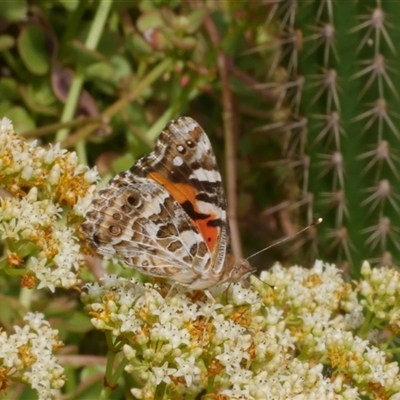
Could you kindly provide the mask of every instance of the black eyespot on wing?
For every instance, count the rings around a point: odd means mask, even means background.
[[[127,201],[131,206],[135,207],[139,204],[140,200],[140,198],[139,193],[133,192],[127,197]]]

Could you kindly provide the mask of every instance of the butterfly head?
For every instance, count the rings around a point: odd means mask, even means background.
[[[236,260],[233,256],[227,255],[226,267],[227,266],[225,275],[223,281],[228,282],[237,282],[241,280],[247,279],[249,276],[257,271],[254,267],[251,266],[248,260],[241,258]]]

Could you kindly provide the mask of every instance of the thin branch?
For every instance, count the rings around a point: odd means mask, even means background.
[[[214,23],[210,15],[207,15],[205,22],[206,29],[214,46],[217,50],[217,65],[221,82],[224,132],[226,151],[226,183],[228,207],[228,219],[231,232],[231,236],[232,250],[235,257],[242,257],[242,252],[237,217],[237,193],[236,148],[236,127],[234,122],[235,118],[235,113],[232,94],[229,79],[229,70],[230,60],[224,53],[221,48],[221,39]],[[190,0],[189,2],[195,7],[196,3]]]

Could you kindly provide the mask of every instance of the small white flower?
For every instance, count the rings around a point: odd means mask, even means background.
[[[93,167],[93,168],[86,171],[84,175],[84,179],[90,184],[92,184],[97,183],[100,179],[97,169],[97,167]]]
[[[9,119],[5,117],[3,117],[0,122],[0,131],[2,132],[6,132],[13,129],[12,121]]]
[[[78,158],[76,152],[70,152],[69,154],[68,152],[67,158],[66,156],[67,162],[69,167],[75,167],[78,163]]]
[[[190,337],[189,332],[185,329],[178,329],[176,326],[169,322],[165,323],[166,324],[156,323],[154,324],[150,332],[151,336],[152,336],[157,340],[163,340],[167,341],[171,344],[174,349],[182,345],[190,345]]]
[[[40,399],[48,399],[53,398],[58,395],[58,388],[62,387],[65,381],[63,368],[57,364],[53,352],[53,348],[61,345],[57,336],[57,331],[50,328],[50,324],[45,320],[43,314],[28,313],[23,319],[28,323],[22,327],[14,326],[15,334],[8,336],[3,331],[0,336],[0,356],[3,360],[3,365],[14,370],[14,375],[22,375],[18,378],[28,383],[31,387],[37,391]]]
[[[277,308],[273,307],[269,307],[266,309],[267,311],[266,323],[269,325],[276,325],[283,315],[283,310],[278,310]]]
[[[195,360],[194,356],[191,356],[187,359],[183,359],[180,357],[175,358],[175,361],[178,365],[178,370],[172,374],[173,376],[178,377],[184,377],[184,378],[186,382],[187,386],[190,386],[195,378],[201,374],[201,372],[200,368],[195,365]]]
[[[226,367],[226,372],[231,376],[237,373],[237,371],[241,369],[240,363],[244,360],[249,360],[250,358],[249,354],[243,349],[239,346],[231,346],[224,342],[224,349],[223,353],[215,357],[218,360]]]
[[[221,323],[216,320],[212,322],[215,328],[215,336],[214,340],[217,342],[222,342],[226,340],[230,340],[230,341],[234,342],[242,335],[245,330],[244,328],[230,320],[223,320]]]
[[[61,174],[61,168],[59,164],[54,164],[48,175],[48,178],[47,178],[50,184],[55,185],[59,182]]]
[[[160,367],[153,367],[152,370],[156,378],[156,383],[158,386],[161,382],[165,382],[166,384],[170,384],[171,380],[170,375],[174,375],[177,371],[177,369],[173,368],[168,368],[168,362],[166,362]]]
[[[134,310],[130,309],[129,311],[128,309],[128,315],[125,315],[120,313],[116,316],[121,322],[120,332],[126,332],[135,333],[139,330],[142,325],[143,327],[143,323],[138,317],[137,319],[136,314]]]
[[[250,395],[249,388],[243,388],[239,385],[235,384],[231,389],[225,389],[220,393],[222,394],[233,400],[237,399],[250,400],[255,400],[255,398],[254,397]]]
[[[227,293],[220,289],[212,291],[215,301],[203,303],[182,289],[164,299],[154,286],[116,277],[106,277],[104,286],[88,285],[88,293],[81,295],[86,307],[93,317],[93,324],[100,329],[107,329],[115,336],[129,344],[128,362],[124,370],[138,373],[145,382],[139,396],[153,398],[158,384],[162,385],[166,399],[185,392],[194,396],[203,391],[235,399],[252,399],[261,400],[269,398],[312,399],[358,399],[365,387],[379,386],[386,396],[396,392],[400,386],[399,368],[397,364],[388,362],[383,351],[355,333],[364,319],[362,307],[357,297],[360,286],[353,288],[342,280],[340,272],[334,267],[320,262],[311,271],[297,267],[285,269],[277,265],[268,274],[267,282],[274,282],[274,289],[254,281],[253,286],[260,295],[259,308],[245,302],[241,308],[224,302],[243,301],[241,288],[236,287]],[[396,282],[394,271],[384,271],[375,275],[376,284],[370,283],[372,294],[384,283]],[[398,310],[394,305],[385,310],[386,323],[397,321]],[[371,314],[384,306],[382,294],[371,299]],[[330,361],[334,369],[334,377],[323,374],[323,365],[329,367]],[[382,338],[381,334],[377,339],[378,345]],[[234,301],[228,296],[237,297]]]
[[[260,298],[258,294],[253,290],[245,288],[239,283],[235,283],[230,286],[232,293],[233,304],[239,305],[248,304],[254,304],[260,301]]]

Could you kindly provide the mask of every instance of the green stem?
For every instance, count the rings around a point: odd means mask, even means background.
[[[371,329],[370,324],[374,314],[369,311],[368,310],[363,323],[363,324],[359,330],[358,332],[358,336],[362,337],[360,338],[365,338],[367,334]]]
[[[72,119],[75,112],[81,90],[83,82],[83,74],[77,72],[74,77],[69,90],[67,100],[64,106],[63,112],[61,118],[61,123],[69,121]],[[70,129],[64,128],[57,132],[56,138],[56,142],[63,140],[68,136],[69,130]]]
[[[213,393],[215,390],[214,386],[215,376],[210,376],[210,378],[208,380],[207,389],[207,393]]]
[[[105,377],[106,381],[108,382],[112,379],[112,375],[114,363],[116,355],[115,348],[115,344],[113,341],[112,336],[110,332],[105,332],[105,333],[107,344],[108,351],[107,356],[107,361]]]
[[[161,382],[157,387],[156,391],[154,395],[154,400],[161,400],[165,398],[166,384],[163,382]]]
[[[103,388],[100,393],[99,398],[99,400],[107,400],[109,397],[112,391],[111,392],[111,388],[102,386],[104,387]]]
[[[88,49],[92,50],[96,48],[100,39],[102,33],[110,10],[113,3],[113,0],[101,0],[98,7],[94,20],[88,35],[85,45]],[[61,122],[66,122],[72,119],[76,109],[84,80],[84,72],[77,72],[75,75],[71,85],[61,118]],[[83,163],[85,162],[84,158],[86,158],[84,147],[84,143],[77,142],[77,150],[78,156]],[[69,129],[60,129],[56,136],[56,141],[61,141],[65,139],[69,133]]]
[[[33,291],[26,288],[21,288],[19,298],[21,305],[25,307],[26,310],[30,310],[31,308],[31,303]]]
[[[118,366],[114,374],[112,375],[111,380],[109,383],[111,387],[115,387],[116,386],[120,377],[124,371],[125,368],[128,363],[128,361],[125,357]]]
[[[397,354],[399,354],[400,352],[400,348],[393,348],[391,349],[386,349],[384,350],[386,354],[387,353],[392,354],[392,355]]]
[[[113,370],[115,359],[117,353],[115,350],[115,343],[110,332],[105,332],[108,350],[107,357],[107,361],[106,370],[105,374],[103,387],[100,393],[99,400],[107,400],[112,392],[114,387],[113,378]]]
[[[118,366],[114,373],[114,368],[116,361],[116,355],[120,352],[123,345],[123,341],[113,341],[112,335],[109,331],[105,333],[106,337],[108,350],[107,357],[107,362],[105,375],[104,382],[105,383],[102,392],[102,396],[108,396],[106,397],[100,397],[106,399],[107,399],[109,395],[115,388],[117,384],[119,379],[123,372],[128,362],[128,359],[123,359]]]
[[[36,138],[44,136],[49,135],[61,129],[66,128],[70,129],[79,127],[90,123],[101,122],[101,116],[91,116],[87,117],[79,116],[71,121],[67,121],[62,123],[58,122],[53,124],[49,124],[45,126],[22,132],[21,135],[26,138]]]
[[[117,101],[105,110],[102,114],[102,119],[108,119],[117,114],[128,104],[133,101],[141,95],[143,91],[147,89],[155,81],[167,71],[171,69],[172,63],[172,59],[166,59],[160,63],[152,70],[138,83],[133,92],[123,96]],[[68,137],[67,139],[63,141],[62,146],[66,148],[71,146],[71,140],[74,143],[79,142],[79,140],[88,136],[98,128],[101,122],[87,124],[77,131],[76,131],[73,138]]]
[[[110,10],[113,3],[113,0],[101,0],[98,8],[92,25],[87,38],[86,43],[87,48],[91,49],[95,49],[99,42],[101,36]]]

